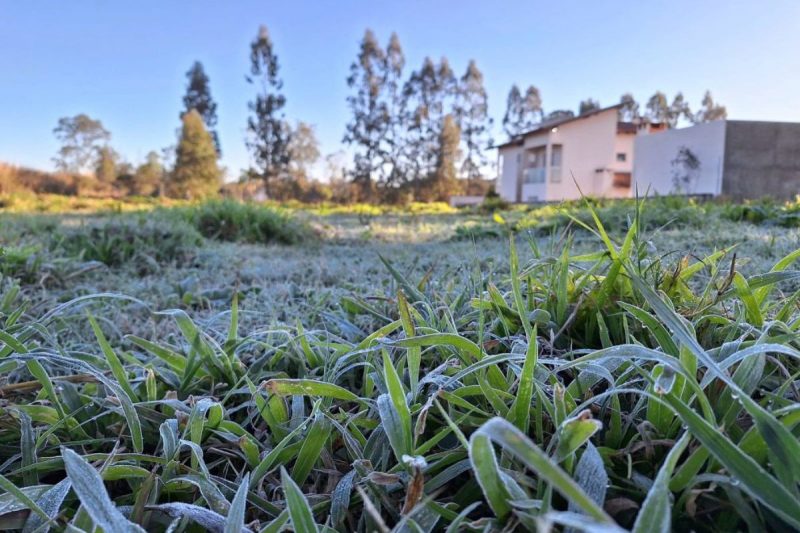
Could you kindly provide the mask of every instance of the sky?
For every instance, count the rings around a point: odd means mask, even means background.
[[[398,34],[406,56],[406,75],[427,57],[447,57],[459,77],[473,58],[484,74],[496,140],[503,140],[500,124],[510,86],[535,84],[541,90],[545,111],[566,108],[576,110],[580,100],[591,97],[608,106],[617,102],[621,94],[631,91],[640,103],[659,89],[671,98],[680,90],[696,108],[707,88],[727,109],[731,119],[800,121],[800,4],[797,0],[743,1],[638,1],[584,0],[540,1],[406,0],[393,2],[360,0],[274,1],[150,1],[124,2],[79,0],[27,2],[0,0],[0,161],[50,170],[58,145],[52,131],[60,117],[85,113],[101,121],[112,134],[111,145],[131,163],[140,163],[148,152],[175,144],[187,71],[196,59],[204,64],[218,108],[218,131],[229,176],[234,178],[251,163],[245,146],[247,105],[254,92],[246,82],[250,44],[262,23],[268,27],[279,58],[289,120],[313,123],[324,155],[344,149],[341,141],[348,118],[346,77],[365,29],[370,27],[385,45],[392,31]]]

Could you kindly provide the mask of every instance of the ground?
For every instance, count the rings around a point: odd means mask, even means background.
[[[445,527],[529,529],[538,513],[562,525],[588,514],[596,522],[642,527],[659,512],[644,499],[665,475],[673,494],[672,527],[709,530],[800,525],[790,502],[796,486],[776,465],[791,469],[797,395],[791,376],[796,374],[798,272],[791,269],[800,243],[794,206],[709,204],[665,200],[456,212],[441,206],[406,209],[262,207],[231,204],[116,209],[117,213],[70,209],[70,213],[1,213],[3,261],[0,265],[0,357],[4,357],[0,407],[1,474],[38,498],[88,463],[101,468],[110,499],[134,522],[158,531],[176,516],[184,530],[193,531],[192,520],[220,530],[249,480],[245,523],[252,529],[298,525],[307,503],[316,522],[343,531],[416,526],[426,531]],[[768,428],[790,441],[764,440],[750,429],[760,408]],[[75,499],[67,498],[56,519],[86,525]],[[564,470],[600,506],[575,497],[554,472]],[[703,381],[742,348],[734,376]],[[482,445],[484,436],[506,450],[501,470]],[[35,464],[35,458],[58,461],[66,447],[79,453],[77,462]],[[754,344],[785,347],[767,360]],[[759,405],[735,405],[744,387]],[[513,491],[520,507],[509,510],[505,491]],[[523,442],[529,455],[517,455],[512,442]],[[199,448],[172,448],[172,437]],[[293,484],[305,496],[290,503]],[[599,489],[587,476],[607,480]]]

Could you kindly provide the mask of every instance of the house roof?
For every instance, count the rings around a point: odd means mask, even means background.
[[[508,146],[518,145],[523,143],[525,137],[534,134],[557,127],[561,125],[590,117],[607,111],[621,108],[624,104],[620,103],[608,107],[596,109],[579,115],[543,122],[533,129],[514,136],[508,141],[495,146],[492,148],[502,148]]]

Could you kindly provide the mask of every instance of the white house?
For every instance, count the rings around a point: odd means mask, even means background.
[[[540,202],[579,199],[582,194],[601,197],[631,197],[631,181],[633,166],[634,139],[639,128],[636,124],[618,121],[620,105],[615,105],[568,118],[547,122],[498,146],[499,158],[499,175],[496,190],[503,199],[513,202]]]

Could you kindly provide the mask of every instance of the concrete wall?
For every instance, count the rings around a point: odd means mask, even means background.
[[[497,192],[503,199],[514,202],[555,201],[581,198],[581,192],[586,195],[610,197],[630,196],[630,190],[613,186],[614,172],[631,172],[634,156],[633,135],[617,134],[618,113],[616,109],[610,109],[603,112],[580,118],[541,132],[526,136],[522,145],[510,145],[499,149],[501,161]],[[547,169],[545,182],[525,184],[523,174],[527,165],[526,157],[529,151],[541,147],[547,147]],[[551,166],[553,145],[562,145],[561,169],[555,169]],[[627,153],[627,161],[616,162],[616,152]]]
[[[559,126],[556,132],[551,133],[550,144],[561,144],[563,148],[561,178],[558,182],[548,179],[547,199],[552,201],[581,198],[581,193],[575,184],[576,180],[584,195],[604,196],[611,186],[611,180],[602,169],[610,168],[615,158],[616,132],[618,118],[617,109],[611,109],[604,112],[570,122]]]
[[[761,122],[751,121],[727,121],[725,141],[724,176],[722,190],[723,195],[739,198],[756,198],[767,196],[784,199],[791,199],[800,193],[800,123]]]
[[[526,136],[524,140],[524,151],[522,157],[522,168],[520,174],[520,180],[522,180],[521,195],[521,201],[525,203],[529,203],[549,201],[548,183],[549,175],[545,174],[545,181],[541,183],[524,183],[525,174],[530,162],[526,159],[529,155],[529,151],[538,148],[545,147],[547,164],[549,164],[551,154],[547,147],[551,137],[549,130],[538,133]]]
[[[522,146],[508,146],[499,149],[500,165],[500,170],[496,187],[496,191],[502,199],[511,202],[517,202],[517,182],[522,153]]]
[[[640,195],[644,195],[648,190],[650,194],[670,194],[679,193],[720,195],[722,188],[725,149],[726,139],[726,121],[716,121],[685,128],[637,135],[634,144],[633,179]],[[700,162],[700,167],[693,173],[691,182],[684,190],[677,190],[674,179],[674,169],[672,163],[682,146],[686,146],[696,155]]]

